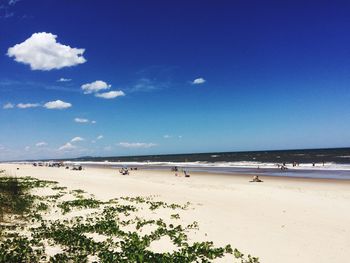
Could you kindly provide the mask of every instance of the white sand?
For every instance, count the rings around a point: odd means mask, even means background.
[[[169,202],[182,204],[188,201],[192,203],[192,208],[181,215],[182,221],[188,223],[194,221],[198,221],[200,230],[194,238],[212,240],[217,245],[230,244],[244,253],[249,253],[260,258],[262,263],[282,263],[309,262],[327,263],[348,262],[350,254],[350,182],[346,181],[303,179],[294,179],[271,177],[263,177],[264,183],[248,183],[251,177],[242,175],[233,176],[213,174],[192,174],[191,178],[177,177],[169,171],[131,171],[131,176],[121,176],[116,170],[99,168],[87,168],[82,171],[73,171],[62,168],[34,167],[27,165],[0,164],[0,170],[5,168],[11,175],[24,176],[30,176],[42,179],[58,181],[64,186],[74,189],[82,189],[94,195],[100,199],[107,199],[122,196],[141,196],[158,195],[157,199]]]

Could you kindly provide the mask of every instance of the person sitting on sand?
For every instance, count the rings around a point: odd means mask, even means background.
[[[129,173],[128,168],[122,168],[120,171],[121,174],[124,175],[129,175]]]
[[[190,177],[189,173],[188,175],[185,169],[184,172],[185,177]]]
[[[253,177],[252,181],[249,182],[263,182],[260,178],[259,180],[259,176],[257,175]]]

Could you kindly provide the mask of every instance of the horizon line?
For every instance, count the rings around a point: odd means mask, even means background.
[[[124,158],[154,156],[166,156],[193,155],[209,154],[224,153],[238,153],[261,152],[273,152],[294,151],[317,150],[345,149],[349,148],[350,150],[350,146],[347,146],[343,147],[334,147],[318,148],[314,148],[284,149],[262,150],[258,150],[224,151],[202,152],[180,153],[169,153],[157,154],[135,155],[130,155],[108,156],[83,156],[68,158],[49,158],[33,159],[11,160],[0,161],[0,163],[15,162],[43,161],[54,160],[75,160],[85,158]]]

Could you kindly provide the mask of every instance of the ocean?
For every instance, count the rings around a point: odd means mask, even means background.
[[[169,169],[176,166],[180,169],[184,169],[189,172],[193,171],[213,173],[222,173],[231,174],[238,173],[250,175],[254,174],[274,176],[282,176],[312,178],[350,179],[350,148],[332,148],[330,149],[315,149],[293,150],[263,151],[235,152],[221,152],[205,153],[183,154],[157,155],[110,157],[83,157],[64,161],[70,163],[93,166],[106,166],[114,168],[129,167],[137,167],[145,169]],[[288,169],[282,170],[281,165]]]

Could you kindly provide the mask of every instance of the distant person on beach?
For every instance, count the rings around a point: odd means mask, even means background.
[[[255,175],[251,181],[249,182],[263,182],[261,179],[260,180],[258,175]]]
[[[281,165],[280,169],[283,170],[287,170],[288,169],[285,165]]]
[[[121,173],[119,174],[125,175],[129,175],[129,173],[128,168],[124,168],[124,166],[119,172]]]

